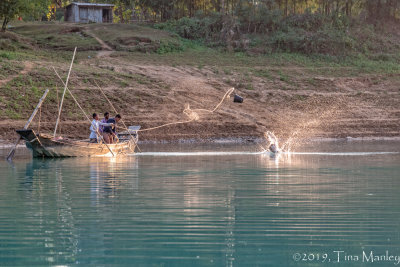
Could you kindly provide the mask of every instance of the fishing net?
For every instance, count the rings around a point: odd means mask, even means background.
[[[199,114],[205,113],[209,114],[213,113],[219,109],[223,103],[225,99],[229,98],[232,93],[233,93],[234,89],[235,88],[230,88],[224,95],[221,100],[215,107],[214,109],[209,109],[211,110],[205,109],[191,109],[190,105],[187,103],[184,108],[183,113],[189,118],[186,120],[180,121],[167,123],[162,125],[149,128],[143,129],[138,130],[138,132],[141,132],[154,130],[173,125],[191,123],[189,122],[197,121],[201,119],[201,115]]]

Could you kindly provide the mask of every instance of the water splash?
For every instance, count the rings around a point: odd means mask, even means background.
[[[289,152],[289,151],[285,145],[282,147],[279,146],[279,141],[278,139],[273,132],[268,131],[264,133],[264,137],[266,138],[267,142],[267,148],[264,148],[261,146],[264,152],[269,152],[275,154],[281,152]]]
[[[321,100],[315,97],[309,97],[306,101],[296,102],[296,106],[281,110],[278,112],[270,115],[270,122],[274,125],[273,134],[270,127],[264,130],[270,130],[271,132],[266,132],[264,135],[267,141],[268,147],[271,143],[271,139],[274,139],[275,133],[279,138],[279,150],[289,152],[294,151],[308,143],[315,137],[336,136],[335,129],[332,127],[335,126],[335,121],[342,119],[344,111],[345,112],[352,109],[348,99],[342,96],[336,96],[333,98],[329,98]]]

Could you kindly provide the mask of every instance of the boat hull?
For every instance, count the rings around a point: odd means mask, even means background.
[[[108,145],[97,143],[91,143],[87,141],[77,141],[66,139],[62,139],[56,140],[52,138],[52,136],[40,134],[35,134],[34,130],[29,129],[25,130],[17,130],[17,132],[26,143],[27,148],[31,150],[34,157],[47,157],[51,158],[74,157],[92,157],[105,156],[109,155],[114,156],[120,155],[128,153],[133,153],[135,149],[135,143],[133,139],[123,141],[117,144],[108,144]]]

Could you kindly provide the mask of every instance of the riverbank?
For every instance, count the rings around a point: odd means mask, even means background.
[[[201,114],[198,121],[170,126],[152,131],[140,133],[140,140],[146,142],[179,142],[183,140],[241,140],[262,139],[264,131],[272,131],[281,139],[292,137],[301,139],[324,138],[398,138],[400,134],[400,63],[364,58],[333,58],[325,56],[281,53],[258,55],[231,52],[195,45],[180,51],[157,53],[157,44],[178,41],[166,32],[123,25],[119,33],[117,26],[81,25],[46,24],[28,25],[22,24],[9,33],[14,39],[15,51],[2,49],[0,53],[0,111],[3,119],[0,123],[0,138],[5,143],[14,141],[16,137],[15,130],[22,128],[46,87],[51,89],[42,109],[32,124],[32,129],[39,130],[40,116],[40,131],[51,133],[54,129],[59,101],[63,87],[51,67],[56,68],[65,80],[74,45],[78,45],[78,53],[71,76],[69,87],[89,115],[94,112],[101,113],[112,109],[95,84],[100,85],[128,125],[140,125],[144,129],[172,122],[187,121],[187,117],[183,112],[186,103],[192,108],[213,109],[228,89],[235,86],[235,92],[244,98],[243,104],[233,103],[232,98],[225,101],[219,110],[212,114]],[[59,134],[71,138],[88,138],[90,124],[68,94],[64,103]],[[134,39],[148,37],[138,42],[125,42],[123,46],[115,45],[121,33]],[[147,48],[142,51],[137,49],[140,45]],[[25,43],[25,48],[16,46]],[[51,35],[51,42],[45,42]],[[59,48],[62,39],[64,46]]]
[[[221,145],[228,144],[232,145],[236,144],[240,145],[253,144],[258,144],[262,145],[266,143],[266,139],[257,137],[248,137],[246,138],[230,138],[226,139],[222,138],[200,139],[186,139],[164,140],[151,140],[139,141],[137,145],[169,145],[192,144],[198,145],[207,144],[211,145],[214,144]],[[400,141],[400,137],[360,137],[356,138],[350,137],[344,138],[324,138],[300,139],[295,141],[301,144],[305,144],[333,142],[359,142],[388,141],[393,141],[397,142]],[[9,141],[0,140],[0,148],[5,150],[13,148],[16,144]],[[22,142],[16,147],[19,149],[24,149],[27,147]]]

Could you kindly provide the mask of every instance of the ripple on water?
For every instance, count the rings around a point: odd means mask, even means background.
[[[151,152],[118,159],[101,158],[89,159],[42,160],[20,159],[11,166],[4,162],[0,164],[0,256],[0,266],[57,265],[112,266],[135,265],[219,266],[223,265],[270,266],[286,266],[294,264],[292,254],[298,252],[329,252],[342,249],[349,254],[371,249],[383,253],[387,250],[397,253],[400,243],[399,172],[399,154],[360,152],[332,152],[328,153],[310,152],[275,158],[253,152],[211,152],[203,152]]]

